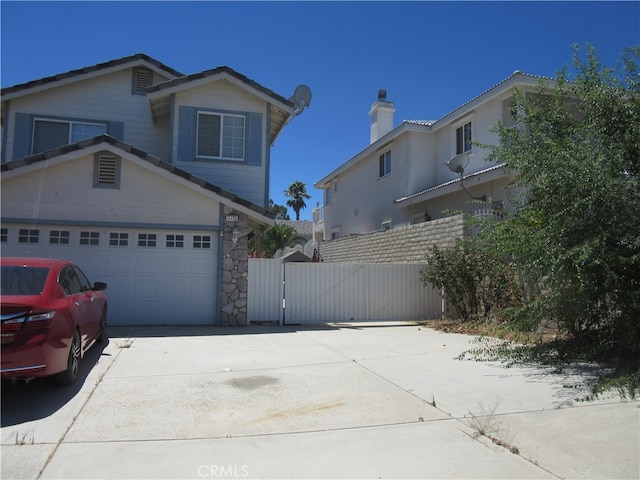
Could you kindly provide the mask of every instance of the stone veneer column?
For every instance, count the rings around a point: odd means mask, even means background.
[[[247,326],[247,288],[248,266],[248,228],[246,216],[238,214],[238,222],[225,222],[223,234],[222,279],[221,304],[221,325],[226,326]],[[235,245],[232,238],[234,227],[240,231],[240,238]]]

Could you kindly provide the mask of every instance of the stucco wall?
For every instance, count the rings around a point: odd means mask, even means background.
[[[319,249],[323,262],[398,263],[424,262],[433,245],[443,247],[451,245],[455,238],[459,238],[465,235],[464,220],[462,215],[458,215],[385,231],[361,235],[354,235],[327,242],[320,242]]]

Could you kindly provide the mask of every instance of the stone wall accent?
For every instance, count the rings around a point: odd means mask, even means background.
[[[249,230],[246,215],[238,215],[238,221],[234,223],[225,223],[223,233],[222,277],[221,306],[221,326],[246,326],[247,318],[248,236]],[[237,244],[233,244],[233,229],[237,227],[241,234]]]
[[[470,234],[465,228],[463,214],[431,221],[389,230],[359,235],[352,235],[319,244],[319,252],[324,262],[388,263],[406,263],[425,262],[426,258],[433,246],[444,247],[450,246],[455,239]]]

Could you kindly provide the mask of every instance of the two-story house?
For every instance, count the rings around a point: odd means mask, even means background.
[[[300,110],[296,104],[225,66],[190,75],[183,74],[141,53],[127,57],[2,89],[1,229],[0,242],[3,256],[62,257],[78,262],[91,279],[107,281],[110,324],[242,324],[246,321],[246,236],[274,225],[274,215],[268,211],[270,147],[286,123]]]
[[[465,211],[486,210],[473,198],[486,200],[497,206],[506,201],[505,185],[511,180],[499,163],[487,161],[488,151],[477,147],[475,141],[484,144],[497,144],[499,137],[491,130],[498,120],[512,126],[515,121],[511,113],[515,86],[525,92],[531,90],[543,78],[516,71],[513,75],[440,118],[432,121],[418,121],[406,120],[394,128],[394,104],[387,100],[385,91],[381,90],[369,113],[371,121],[371,144],[314,184],[316,188],[324,190],[324,206],[314,212],[314,240],[325,240],[395,228],[442,218],[447,210]]]

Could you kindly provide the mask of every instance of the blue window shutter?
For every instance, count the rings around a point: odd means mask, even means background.
[[[31,147],[33,123],[33,115],[24,113],[16,113],[15,117],[14,134],[14,143],[13,147],[12,160],[14,160],[25,157],[31,154]]]
[[[193,107],[181,106],[179,108],[178,138],[177,160],[184,161],[192,161],[195,157],[195,143],[196,139],[195,132],[195,110]]]
[[[107,123],[107,134],[119,140],[124,141],[124,122],[111,121]]]
[[[258,113],[246,113],[245,138],[245,146],[246,163],[249,165],[262,165],[263,147],[262,120],[262,114]]]

